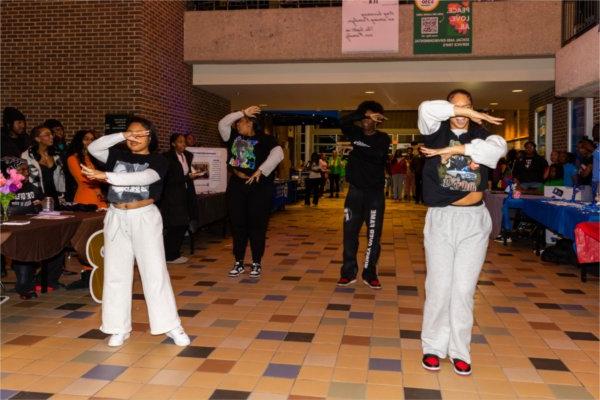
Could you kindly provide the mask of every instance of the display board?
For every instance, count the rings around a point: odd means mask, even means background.
[[[194,180],[195,190],[197,194],[208,193],[221,193],[226,191],[227,185],[227,150],[223,148],[188,147],[186,150],[190,151],[193,155],[192,166],[195,171],[201,173],[199,178]]]

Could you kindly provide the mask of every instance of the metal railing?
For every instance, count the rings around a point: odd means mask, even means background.
[[[599,4],[597,0],[563,0],[562,7],[562,46],[564,46],[581,35],[594,26],[598,25],[599,21]]]

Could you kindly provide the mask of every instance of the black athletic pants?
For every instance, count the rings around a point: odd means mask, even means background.
[[[340,175],[338,174],[330,174],[329,176],[330,184],[330,188],[329,186],[330,192],[330,196],[333,197],[334,193],[338,196],[340,189]]]
[[[361,190],[351,184],[345,201],[344,218],[344,235],[343,264],[341,270],[341,277],[352,279],[356,277],[358,272],[357,253],[359,242],[358,238],[362,226],[366,223],[367,227],[367,247],[365,257],[365,262],[362,274],[363,279],[369,280],[377,277],[376,267],[380,253],[380,238],[382,233],[383,221],[383,217],[385,209],[385,198],[383,188],[372,190]]]
[[[252,261],[260,264],[265,248],[267,227],[272,205],[273,187],[272,183],[264,181],[265,177],[262,177],[260,182],[247,185],[245,181],[233,175],[230,179],[227,190],[227,194],[228,208],[232,231],[233,241],[233,253],[236,261],[244,260],[247,243],[249,240],[252,256]]]
[[[185,234],[188,228],[188,225],[183,225],[181,226],[166,226],[163,231],[165,250],[166,261],[171,261],[175,260],[181,256],[181,248],[184,240]]]
[[[313,205],[317,205],[319,200],[320,192],[321,178],[306,178],[305,181],[305,205],[310,205],[310,200],[312,195],[313,201]]]

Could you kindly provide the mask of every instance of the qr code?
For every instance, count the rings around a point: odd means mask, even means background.
[[[436,17],[423,17],[421,20],[421,34],[438,34],[438,18]]]

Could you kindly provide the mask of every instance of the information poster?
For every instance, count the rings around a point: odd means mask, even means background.
[[[343,0],[342,11],[342,53],[370,52],[398,52],[399,39],[398,4],[398,0]]]
[[[188,147],[186,150],[190,151],[193,155],[192,166],[195,172],[199,173],[200,177],[194,180],[195,190],[197,194],[208,193],[221,193],[226,191],[227,183],[227,150],[223,148]]]
[[[442,54],[471,53],[472,49],[472,18],[470,1],[415,0],[414,9],[414,35],[413,48],[414,54]]]

